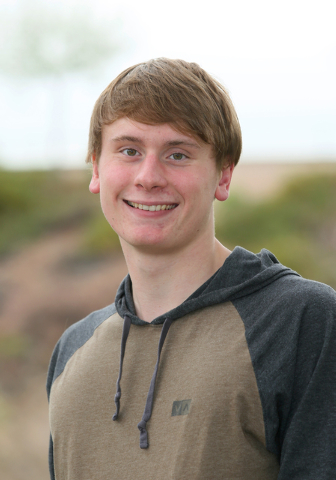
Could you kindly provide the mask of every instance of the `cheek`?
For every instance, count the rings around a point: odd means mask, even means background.
[[[209,172],[204,170],[199,173],[194,175],[187,178],[182,186],[189,197],[194,198],[199,202],[207,203],[207,199],[213,200],[215,195],[216,187],[217,185],[215,176],[209,176]]]
[[[104,172],[100,179],[100,185],[101,193],[108,198],[111,198],[119,195],[131,182],[129,172],[127,172],[122,168],[114,168]]]

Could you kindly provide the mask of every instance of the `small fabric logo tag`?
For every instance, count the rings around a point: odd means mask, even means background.
[[[171,416],[187,415],[190,411],[191,405],[191,399],[187,399],[189,400],[175,401],[173,403]]]

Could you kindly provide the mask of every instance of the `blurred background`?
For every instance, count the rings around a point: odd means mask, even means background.
[[[118,73],[130,65],[158,56],[196,61],[226,86],[236,107],[243,131],[243,156],[234,173],[230,199],[223,204],[216,204],[216,236],[231,249],[237,244],[256,252],[263,248],[273,251],[280,261],[306,277],[336,286],[336,35],[332,0],[284,0],[280,3],[267,0],[249,0],[193,2],[172,0],[166,5],[149,0],[86,0],[10,0],[0,0],[0,479],[5,480],[48,480],[47,455],[49,430],[45,384],[48,361],[57,339],[68,326],[94,310],[113,302],[116,289],[126,272],[118,240],[100,212],[99,199],[88,192],[90,169],[84,164],[90,115],[95,101],[101,92]]]

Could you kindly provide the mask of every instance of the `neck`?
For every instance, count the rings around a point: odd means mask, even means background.
[[[206,248],[202,245],[189,246],[187,250],[163,255],[145,251],[140,251],[121,242],[132,283],[134,305],[139,318],[150,323],[155,318],[178,306],[186,299],[221,267],[228,256],[231,252],[213,237],[210,245]]]

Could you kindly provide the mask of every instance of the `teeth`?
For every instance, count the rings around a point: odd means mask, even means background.
[[[135,203],[136,202],[127,201],[128,204],[133,207],[136,208],[143,210],[149,211],[153,211],[170,210],[176,207],[177,206],[173,204],[167,205],[146,205]]]

